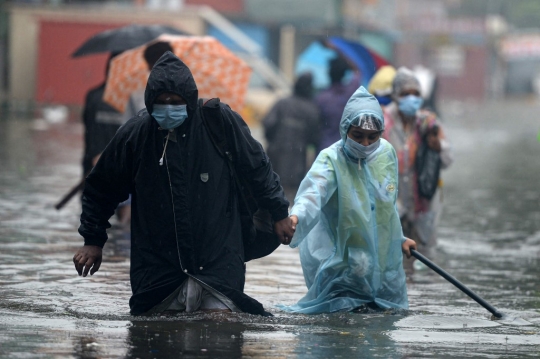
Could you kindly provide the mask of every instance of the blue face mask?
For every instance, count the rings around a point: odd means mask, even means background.
[[[352,157],[356,159],[362,159],[366,158],[371,154],[377,150],[380,145],[380,138],[373,143],[367,146],[362,145],[351,139],[351,138],[347,137],[344,145],[344,149],[347,154]]]
[[[391,96],[379,96],[375,95],[375,97],[378,101],[381,104],[379,105],[385,106],[389,104],[392,100]]]
[[[154,104],[153,108],[152,115],[156,120],[161,128],[167,130],[173,129],[179,126],[186,120],[188,116],[187,111],[187,105],[176,105]]]
[[[404,115],[408,116],[412,116],[416,114],[416,113],[421,107],[423,103],[423,99],[421,97],[413,95],[409,95],[399,99],[398,105],[399,109]]]

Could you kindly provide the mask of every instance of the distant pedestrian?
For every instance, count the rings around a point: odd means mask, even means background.
[[[313,79],[311,73],[306,73],[299,76],[295,83],[292,95],[278,101],[270,110],[263,120],[265,135],[268,144],[267,151],[275,172],[279,175],[287,198],[292,203],[299,185],[307,172],[307,167],[312,164],[307,163],[306,151],[309,145],[317,147],[319,139],[319,112],[313,100]]]
[[[360,85],[360,75],[358,71],[354,71],[354,76],[345,84],[344,80],[348,71],[354,70],[343,57],[339,56],[330,61],[329,74],[331,85],[326,89],[320,92],[315,99],[317,106],[319,107],[321,119],[321,136],[318,151],[328,147],[340,139],[339,127],[342,114],[346,104],[351,96]]]
[[[436,229],[442,208],[442,190],[443,182],[439,175],[441,169],[447,168],[453,161],[450,143],[447,139],[442,125],[433,112],[421,109],[423,101],[419,82],[412,71],[406,68],[399,68],[393,81],[392,98],[393,102],[384,108],[386,129],[383,135],[396,149],[399,165],[399,182],[398,209],[405,235],[417,241],[420,247],[434,244],[436,237]],[[435,160],[429,162],[428,157]],[[430,171],[421,171],[426,168]]]
[[[83,176],[87,176],[90,172],[97,162],[102,152],[118,130],[125,121],[124,115],[115,109],[103,100],[106,82],[104,82],[95,88],[89,90],[85,98],[83,113],[84,137],[84,147],[82,163],[83,172]],[[127,201],[119,205],[116,211],[121,223],[129,224],[130,218],[130,203],[128,199]],[[110,61],[121,53],[112,53],[108,60],[106,70],[106,77],[108,76]]]
[[[382,107],[386,106],[392,102],[392,85],[396,72],[395,68],[390,65],[385,65],[380,68],[374,75],[371,79],[368,85],[368,91],[375,96],[378,101]]]
[[[145,48],[143,55],[145,61],[148,67],[148,71],[151,71],[154,65],[165,52],[169,51],[173,52],[171,45],[167,42],[159,41],[152,44]],[[144,89],[135,91],[131,94],[124,113],[124,122],[136,116],[139,111],[145,109]]]
[[[123,117],[121,113],[105,102],[103,101],[103,97],[106,81],[86,93],[82,117],[84,128],[84,137],[85,143],[82,163],[83,171],[83,175],[87,175],[96,163],[99,156],[123,122]],[[108,74],[109,66],[112,59],[120,53],[115,53],[110,56],[107,63],[106,72],[106,77]]]

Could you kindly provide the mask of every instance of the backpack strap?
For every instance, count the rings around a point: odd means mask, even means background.
[[[220,101],[219,98],[206,99],[202,98],[198,100],[198,105],[203,123],[210,136],[209,136],[214,146],[220,155],[225,158],[241,198],[241,212],[252,217],[257,210],[257,205],[245,180],[239,176],[235,165],[232,147],[229,141],[230,134],[227,131],[225,121],[221,113]]]
[[[221,113],[220,102],[220,98],[212,98],[210,99],[202,98],[198,100],[198,105],[203,123],[210,135],[211,140],[222,157],[228,158],[229,161],[232,162],[232,155],[230,150],[230,146],[227,140],[227,136],[225,134],[225,125]]]
[[[198,106],[203,123],[215,148],[226,161],[233,179],[231,185],[235,187],[239,198],[239,206],[242,229],[242,235],[244,246],[244,261],[248,261],[266,256],[270,254],[280,246],[280,242],[273,228],[273,221],[270,214],[267,210],[258,209],[256,201],[245,178],[239,176],[235,165],[232,146],[229,139],[234,136],[232,125],[229,120],[222,116],[219,98],[211,99],[199,99]]]

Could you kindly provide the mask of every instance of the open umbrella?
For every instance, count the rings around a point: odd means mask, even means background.
[[[163,34],[186,35],[186,33],[170,26],[162,25],[130,25],[121,28],[113,29],[98,33],[89,39],[78,48],[72,55],[72,57],[77,57],[106,52],[120,52],[131,49],[144,44]]]
[[[229,50],[215,38],[207,36],[187,36],[161,35],[155,41],[125,52],[112,60],[104,94],[104,100],[123,113],[130,96],[134,92],[145,88],[149,74],[148,67],[143,57],[144,50],[148,46],[159,41],[169,43],[173,49],[174,54],[180,58],[190,69],[197,85],[199,96],[209,98],[218,97],[224,102],[228,104],[235,110],[240,110],[243,105],[252,70],[244,61]]]
[[[329,64],[330,60],[340,55],[345,57],[355,65],[362,75],[362,84],[367,87],[369,81],[380,67],[390,64],[385,59],[360,43],[339,37],[331,37],[322,41],[313,42],[309,47],[300,54],[296,66],[296,74],[308,71],[314,75],[314,84],[316,88],[321,89],[330,85],[330,80],[328,74]]]

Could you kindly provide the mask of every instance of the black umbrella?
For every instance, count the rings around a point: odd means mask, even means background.
[[[131,25],[98,33],[81,45],[72,55],[72,57],[77,57],[106,52],[120,52],[131,49],[146,43],[156,38],[162,34],[186,35],[186,33],[173,27],[162,25]]]

